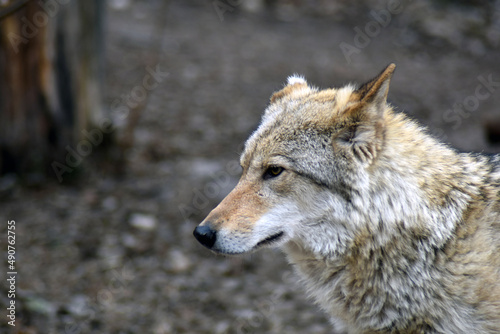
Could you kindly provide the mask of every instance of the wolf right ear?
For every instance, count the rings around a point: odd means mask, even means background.
[[[279,91],[274,93],[271,97],[270,102],[273,103],[279,100],[288,95],[290,95],[294,92],[301,90],[307,89],[309,88],[307,83],[305,79],[301,76],[296,74],[293,75],[288,77],[287,84],[283,89]]]
[[[381,73],[371,80],[366,83],[362,85],[353,93],[353,97],[359,102],[362,102],[368,104],[374,104],[377,106],[381,106],[386,103],[389,87],[390,80],[395,69],[396,65],[394,63],[390,63]]]
[[[374,160],[382,146],[384,129],[383,118],[390,79],[395,68],[395,64],[390,64],[376,77],[363,85],[352,93],[350,100],[353,103],[342,113],[344,127],[338,130],[334,139],[334,146],[350,151],[360,161],[368,163]]]

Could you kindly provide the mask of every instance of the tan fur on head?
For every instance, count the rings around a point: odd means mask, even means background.
[[[270,103],[274,103],[278,100],[286,96],[298,98],[298,97],[303,96],[311,92],[311,88],[307,84],[304,78],[299,76],[292,76],[288,78],[287,85],[281,90],[275,93],[271,96]]]

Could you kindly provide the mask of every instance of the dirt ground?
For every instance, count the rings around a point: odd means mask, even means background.
[[[461,150],[500,152],[500,1],[360,1],[354,5],[348,1],[258,1],[151,1],[110,0],[107,16],[105,102],[107,112],[116,120],[118,136],[126,136],[125,126],[135,114],[130,106],[145,104],[133,132],[133,143],[119,169],[102,167],[103,154],[85,157],[83,172],[71,182],[60,186],[55,178],[36,188],[20,186],[11,175],[0,177],[0,216],[4,222],[15,220],[17,280],[16,327],[7,325],[5,306],[1,306],[0,329],[2,333],[102,333],[122,334],[143,333],[171,333],[332,333],[327,319],[305,294],[279,250],[265,250],[240,258],[216,257],[196,242],[191,231],[236,184],[240,172],[237,162],[244,140],[255,128],[272,92],[280,89],[288,74],[301,73],[313,84],[323,88],[370,79],[391,62],[398,64],[388,97],[391,103],[429,127],[431,132]],[[3,274],[0,292],[1,305],[8,305],[8,288]],[[7,224],[2,224],[0,245],[6,254]],[[1,273],[7,272],[6,262],[1,261]],[[154,72],[153,81],[144,80]]]

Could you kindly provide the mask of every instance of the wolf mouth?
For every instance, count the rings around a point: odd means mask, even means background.
[[[282,238],[284,234],[284,232],[280,232],[270,236],[256,244],[255,248],[256,247],[258,247],[270,244]]]

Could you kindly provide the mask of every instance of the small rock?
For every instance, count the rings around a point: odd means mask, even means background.
[[[173,271],[177,273],[183,272],[187,270],[191,267],[191,262],[190,260],[182,251],[178,250],[172,250],[169,255],[169,268]]]
[[[136,237],[130,234],[124,234],[122,238],[122,242],[125,247],[132,249],[134,249],[138,247],[139,242]]]
[[[133,214],[132,214],[129,221],[130,225],[138,229],[148,231],[152,231],[156,229],[157,225],[157,219],[155,216],[146,214],[139,213],[135,213]]]
[[[121,11],[125,10],[129,8],[131,4],[131,1],[129,0],[112,0],[110,3],[110,7],[114,10]]]
[[[123,247],[119,244],[119,240],[117,236],[113,235],[106,235],[102,244],[99,249],[98,253],[104,262],[104,265],[109,268],[116,268],[122,264],[124,255],[124,251]]]
[[[154,328],[153,331],[154,334],[169,334],[173,332],[173,330],[171,325],[167,320],[161,319],[163,320],[159,320],[159,321]]]
[[[109,212],[111,212],[117,209],[118,207],[118,201],[115,197],[111,196],[109,196],[104,199],[101,204],[103,209]]]
[[[89,301],[88,297],[84,295],[78,294],[73,297],[70,302],[67,306],[68,310],[71,314],[76,316],[79,317],[84,317],[88,315],[90,309],[89,308]]]
[[[262,0],[247,0],[242,3],[245,10],[251,13],[257,13],[262,11],[264,7],[264,1]]]
[[[230,322],[226,320],[227,321],[220,321],[216,324],[214,332],[217,334],[221,334],[228,333],[229,329],[231,328],[231,324]]]
[[[56,308],[54,304],[44,299],[39,297],[32,296],[27,298],[26,297],[25,305],[27,310],[41,314],[43,314],[49,316],[55,314]]]

